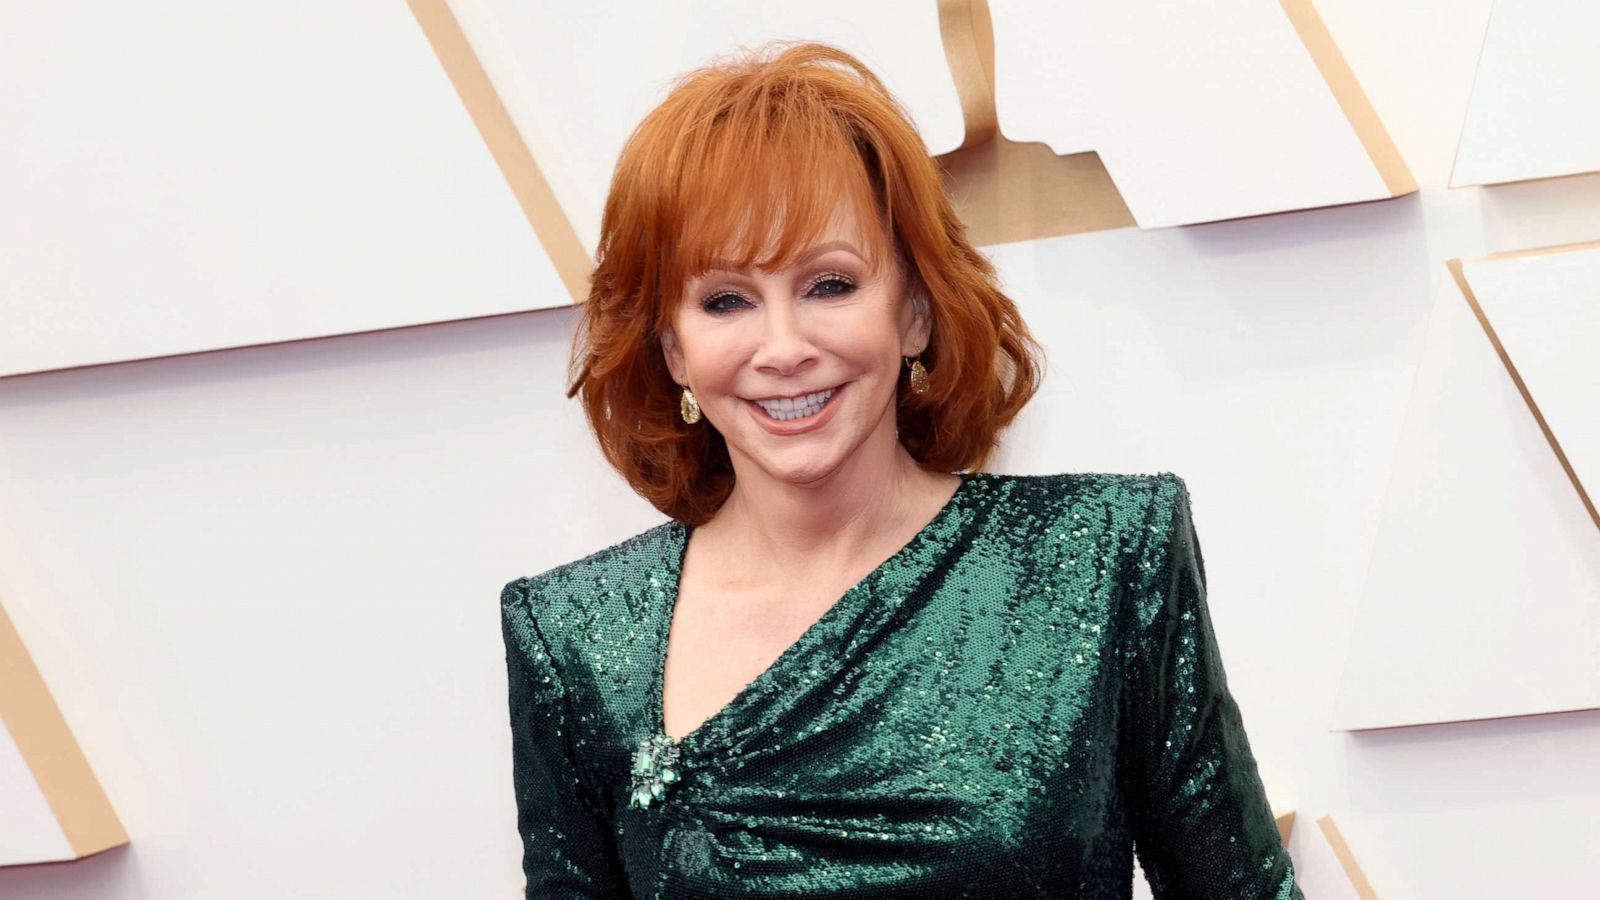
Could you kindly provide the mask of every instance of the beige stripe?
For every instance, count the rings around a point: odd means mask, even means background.
[[[575,304],[586,301],[593,264],[486,73],[445,0],[408,0],[408,4],[528,219]]]
[[[1325,816],[1318,820],[1318,824],[1333,850],[1352,886],[1363,900],[1377,900],[1377,895],[1353,855],[1331,816]]]
[[[992,26],[986,0],[939,0],[938,9],[942,43],[962,109],[966,135],[959,149],[968,148],[995,137],[998,131],[994,82],[994,47]]]
[[[1310,0],[1280,0],[1283,8],[1383,180],[1392,198],[1417,191],[1416,182],[1388,133]]]
[[[1279,832],[1281,842],[1285,847],[1289,846],[1296,817],[1296,811],[1291,810],[1275,817],[1276,824]]]
[[[1518,258],[1529,258],[1558,253],[1600,249],[1600,241],[1590,241],[1532,249],[1498,252],[1469,261],[1474,262]]]
[[[128,842],[128,837],[7,614],[0,605],[0,714],[74,851],[79,858]]]
[[[1600,529],[1600,514],[1563,450],[1558,439],[1548,424],[1532,394],[1528,389],[1485,312],[1481,307],[1465,275],[1462,259],[1447,260],[1447,267],[1524,400],[1595,525]],[[1526,257],[1552,252],[1561,252],[1561,248],[1549,248],[1544,250],[1502,254],[1494,258]],[[1600,246],[1600,242],[1572,246],[1564,249],[1589,248]]]
[[[945,186],[967,230],[968,239],[980,246],[1135,226],[1134,218],[1095,151],[1059,156],[1043,142],[1012,142],[998,131],[994,78],[995,56],[992,22],[987,0],[939,0],[939,11],[942,42],[963,110],[965,137],[962,147],[936,157],[944,176]]]

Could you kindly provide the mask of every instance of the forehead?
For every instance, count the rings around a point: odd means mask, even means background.
[[[763,242],[762,252],[757,257],[771,264],[785,261],[790,265],[804,265],[823,255],[836,252],[845,252],[868,262],[872,257],[872,248],[853,209],[848,204],[841,204],[835,215],[816,228],[811,241],[801,241],[787,254],[779,254],[775,239],[770,238]],[[751,267],[751,261],[731,254],[714,256],[706,260],[707,271],[741,271]],[[768,266],[753,266],[757,268],[768,268]]]
[[[710,241],[689,239],[685,242],[688,261],[684,275],[691,278],[718,271],[773,270],[805,264],[822,255],[833,252],[848,252],[872,266],[881,265],[883,251],[890,241],[887,228],[874,216],[870,221],[863,221],[860,205],[847,197],[838,197],[826,214],[803,221],[784,219],[765,219],[757,212],[747,208],[736,228],[728,229],[718,248],[710,246]]]

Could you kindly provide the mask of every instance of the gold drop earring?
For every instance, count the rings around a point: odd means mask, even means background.
[[[685,422],[691,424],[697,423],[701,418],[701,411],[697,401],[690,389],[686,385],[682,392],[680,400],[680,415]]]
[[[919,354],[917,358],[903,357],[910,367],[910,387],[913,393],[920,395],[926,393],[928,386],[928,373],[921,363]]]

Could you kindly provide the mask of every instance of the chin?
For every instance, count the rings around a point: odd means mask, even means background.
[[[792,484],[807,484],[820,480],[838,469],[843,460],[834,458],[810,457],[804,459],[784,460],[769,459],[761,465],[762,469],[774,479]]]

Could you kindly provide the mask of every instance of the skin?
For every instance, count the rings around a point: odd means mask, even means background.
[[[812,256],[785,270],[713,271],[692,280],[660,341],[673,379],[692,390],[707,422],[724,435],[736,476],[732,494],[712,519],[690,533],[669,640],[665,698],[669,733],[678,737],[710,716],[769,665],[849,588],[906,544],[945,505],[961,481],[957,476],[923,470],[898,441],[894,400],[906,357],[917,357],[928,345],[931,324],[907,294],[907,279],[896,261],[875,272],[867,265],[861,225],[842,204]],[[773,434],[762,425],[752,399],[809,393],[844,384],[827,423],[801,434]]]

